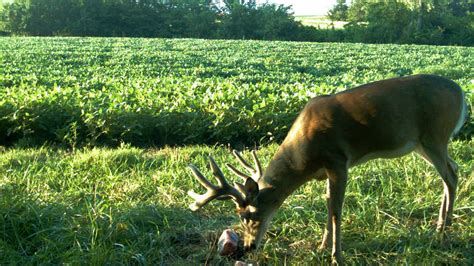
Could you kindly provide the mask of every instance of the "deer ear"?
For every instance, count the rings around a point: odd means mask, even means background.
[[[257,196],[259,191],[258,183],[251,178],[247,178],[244,185],[246,194],[246,201],[247,203],[251,203]]]

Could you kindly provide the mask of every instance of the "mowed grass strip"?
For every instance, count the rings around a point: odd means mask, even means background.
[[[232,263],[233,259],[218,257],[215,244],[223,229],[230,227],[237,228],[238,222],[231,202],[213,202],[200,211],[193,213],[187,207],[192,201],[186,194],[187,190],[204,191],[186,168],[190,161],[196,165],[212,180],[206,156],[212,155],[220,165],[233,160],[227,147],[194,146],[179,148],[143,149],[124,146],[116,149],[96,148],[70,151],[48,147],[33,149],[10,148],[0,152],[0,264],[58,264],[203,264]],[[471,264],[474,260],[474,196],[472,192],[474,180],[474,140],[452,143],[450,153],[460,166],[458,194],[455,206],[453,226],[446,235],[436,234],[435,228],[442,191],[441,179],[432,167],[414,154],[393,160],[376,160],[351,170],[343,214],[343,247],[346,264]],[[309,182],[288,198],[275,218],[260,250],[241,259],[251,262],[275,264],[320,264],[329,262],[330,251],[317,251],[326,219],[325,182]],[[260,148],[259,153],[264,166],[278,147],[274,144]],[[229,179],[236,180],[224,167],[223,171]]]

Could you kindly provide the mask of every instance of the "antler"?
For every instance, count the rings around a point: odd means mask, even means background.
[[[244,179],[244,181],[248,178],[252,178],[256,183],[262,175],[262,169],[261,165],[259,161],[255,150],[252,151],[252,156],[254,160],[255,168],[252,167],[242,156],[238,151],[234,150],[233,149],[233,154],[240,163],[247,171],[251,173],[251,176],[248,175],[240,171],[232,165],[228,163],[226,165],[233,173],[240,177]]]
[[[189,206],[191,210],[195,211],[199,209],[214,199],[227,199],[232,198],[236,204],[240,207],[244,207],[245,200],[242,194],[242,188],[240,184],[235,187],[230,186],[226,180],[221,170],[217,165],[213,158],[209,157],[211,169],[216,179],[218,184],[217,186],[208,181],[198,169],[197,167],[192,164],[189,165],[193,174],[200,183],[207,189],[206,193],[201,195],[196,193],[192,190],[188,191],[188,195],[196,201]]]

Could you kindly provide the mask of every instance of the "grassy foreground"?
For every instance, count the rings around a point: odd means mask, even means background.
[[[191,176],[185,166],[191,161],[208,176],[207,155],[211,153],[219,164],[233,160],[226,147],[193,146],[181,148],[141,149],[124,146],[116,149],[85,149],[72,152],[50,148],[28,149],[15,148],[2,150],[0,154],[0,264],[90,264],[203,264],[231,263],[232,259],[219,257],[216,253],[216,242],[222,230],[230,226],[237,227],[237,218],[233,216],[233,204],[229,202],[215,202],[195,214],[186,208],[192,200],[185,194],[190,187],[200,191],[199,185]],[[343,216],[343,248],[347,264],[472,264],[474,260],[474,196],[472,192],[474,183],[474,140],[452,143],[450,153],[460,166],[458,194],[454,214],[454,225],[445,238],[436,234],[435,227],[442,189],[441,180],[432,167],[415,155],[393,160],[377,160],[351,170]],[[325,182],[310,182],[295,192],[285,203],[275,218],[259,252],[246,256],[243,260],[265,264],[319,264],[328,262],[330,251],[320,252],[316,250],[326,218],[325,201],[323,197]],[[258,151],[265,166],[278,146],[270,145]],[[229,179],[235,178],[224,169]]]

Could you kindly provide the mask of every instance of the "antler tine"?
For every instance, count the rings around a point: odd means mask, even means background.
[[[252,154],[254,161],[256,169],[257,175],[259,177],[263,176],[262,175],[262,168],[256,152],[256,150],[252,150]]]
[[[195,211],[199,209],[205,205],[209,202],[214,198],[212,194],[211,196],[211,191],[206,192],[206,193],[201,195],[196,193],[192,190],[191,190],[186,193],[196,201],[192,203],[189,206],[189,208],[193,211]]]
[[[243,167],[247,169],[249,172],[254,173],[256,170],[248,163],[247,162],[237,150],[233,150],[233,154]]]
[[[193,174],[200,183],[203,186],[207,189],[216,189],[216,187],[206,179],[203,175],[194,164],[189,164],[189,168],[190,168]]]
[[[217,165],[214,159],[210,156],[209,155],[210,166],[212,170],[213,174],[217,181],[219,187],[224,187],[229,186],[221,170]]]
[[[228,168],[230,170],[235,174],[243,179],[244,182],[247,178],[251,178],[250,176],[240,171],[231,164],[230,163],[226,163],[226,165]]]
[[[243,167],[247,169],[251,174],[251,177],[257,182],[262,175],[262,168],[260,162],[258,158],[255,150],[252,151],[252,156],[254,160],[255,168],[252,167],[242,156],[238,151],[234,150],[233,149],[233,154]],[[249,175],[245,174],[237,169],[232,165],[230,164],[226,164],[229,169],[235,174],[245,180],[250,177]]]
[[[241,207],[244,206],[245,200],[243,195],[239,192],[240,188],[238,185],[236,188],[229,185],[224,176],[222,172],[212,157],[209,157],[210,161],[210,165],[213,173],[216,179],[218,184],[217,186],[209,182],[204,176],[198,169],[197,167],[191,164],[189,166],[193,174],[200,183],[207,189],[206,193],[201,195],[196,193],[192,190],[188,191],[188,195],[193,198],[195,202],[189,205],[190,209],[194,211],[199,209],[214,199],[225,199],[232,198],[237,205]]]

